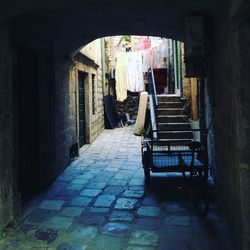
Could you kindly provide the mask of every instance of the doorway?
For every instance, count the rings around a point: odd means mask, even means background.
[[[38,119],[39,115],[38,102],[38,56],[36,52],[29,48],[17,46],[16,49],[16,86],[18,102],[18,137],[19,167],[18,171],[19,189],[23,199],[26,199],[37,192],[39,187],[39,173],[40,169],[39,158],[39,135],[38,126],[39,124]]]
[[[85,107],[85,92],[84,90],[87,73],[79,71],[78,72],[78,87],[79,105],[79,147],[82,147],[85,143],[86,145],[86,126]]]

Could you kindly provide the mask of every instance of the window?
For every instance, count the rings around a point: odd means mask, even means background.
[[[96,97],[95,80],[95,74],[92,74],[92,114],[94,115],[96,112],[96,105],[95,101]]]

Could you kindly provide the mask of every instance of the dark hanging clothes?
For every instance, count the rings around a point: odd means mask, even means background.
[[[154,73],[154,77],[156,86],[157,93],[160,94],[164,92],[164,88],[167,87],[167,78],[168,80],[167,73],[167,69],[163,68],[161,69],[153,69]]]
[[[109,95],[105,96],[104,97],[104,106],[105,124],[105,128],[109,129],[113,129],[117,127],[118,121],[118,119],[116,111],[114,107],[115,107],[114,102],[114,97]]]

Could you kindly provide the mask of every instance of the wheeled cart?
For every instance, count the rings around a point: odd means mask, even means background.
[[[188,180],[189,188],[192,200],[197,203],[199,199],[200,212],[201,215],[205,215],[208,209],[207,192],[208,167],[207,146],[206,147],[207,130],[195,129],[197,130],[191,130],[194,134],[193,138],[198,137],[203,139],[203,143],[191,139],[187,141],[162,140],[158,139],[158,131],[152,131],[152,135],[150,139],[148,138],[142,140],[142,160],[144,171],[146,185],[150,186],[150,177],[151,173],[175,172],[182,173],[185,180]]]

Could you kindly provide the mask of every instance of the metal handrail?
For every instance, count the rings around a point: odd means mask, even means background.
[[[156,88],[153,69],[152,66],[148,71],[149,87],[150,93],[152,97],[153,107],[154,117],[154,121],[151,120],[152,124],[152,130],[156,130],[157,133],[158,129],[158,104]],[[154,129],[155,128],[157,129]]]

